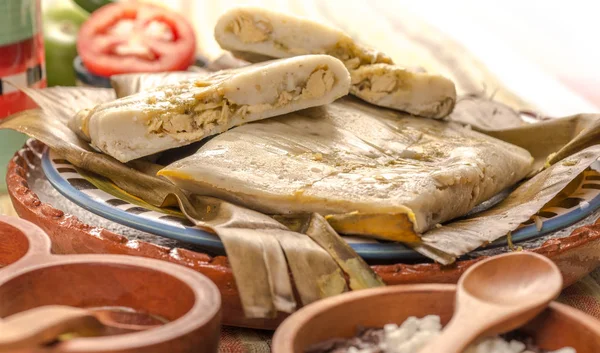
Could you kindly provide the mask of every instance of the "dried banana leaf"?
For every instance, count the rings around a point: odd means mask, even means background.
[[[340,294],[348,290],[346,282],[343,273],[329,254],[316,243],[311,240],[307,235],[289,231],[278,231],[280,232],[266,231],[273,235],[279,242],[285,253],[288,260],[291,271],[303,304],[307,305],[320,299]]]
[[[347,242],[336,236],[324,236],[328,234],[335,235],[335,231],[324,217],[316,213],[309,215],[287,216],[275,216],[275,218],[295,231],[306,234],[322,247],[327,250],[340,266],[350,276],[350,289],[355,290],[377,287],[385,285],[381,278],[372,275],[371,271],[365,271],[369,267],[364,260],[357,255]]]
[[[286,257],[302,302],[304,306],[318,299],[341,293],[347,290],[343,274],[331,256],[304,234],[289,231],[287,227],[270,217],[252,210],[239,207],[214,198],[192,195],[195,207],[201,214],[195,217],[187,217],[197,226],[216,233],[222,238],[229,238],[230,233],[234,237],[240,239],[242,234],[246,234],[246,239],[253,240],[253,236],[260,232],[263,243],[267,242],[271,245],[278,241]],[[235,256],[235,261],[241,265],[246,248],[238,243],[237,248],[233,249],[232,253],[237,252],[240,256]],[[239,273],[253,271],[253,267],[249,267],[246,262],[245,268],[239,268]],[[255,280],[251,275],[246,278],[240,278],[241,281],[247,282]],[[367,266],[365,267],[375,276],[371,269]],[[251,282],[245,284],[251,287]],[[236,265],[232,262],[234,270]],[[266,271],[270,270],[267,265]],[[277,299],[282,300],[286,297]]]
[[[259,7],[243,6],[230,9],[221,15],[215,27],[215,38],[221,47],[250,62],[258,62],[275,58],[283,58],[309,54],[327,54],[342,60],[352,75],[351,93],[367,102],[380,106],[399,110],[421,116],[433,118],[443,118],[451,112],[456,100],[456,88],[452,81],[442,76],[395,65],[388,56],[362,45],[340,30],[312,20]]]
[[[452,113],[448,116],[447,120],[463,124],[469,126],[475,130],[486,133],[490,132],[516,128],[530,125],[523,120],[518,112],[507,105],[485,97],[477,95],[469,95],[460,97]]]
[[[600,121],[600,115],[588,114],[581,114],[568,117],[544,120],[533,124],[524,122],[519,113],[503,104],[475,96],[471,96],[460,99],[448,120],[471,126],[475,130],[518,146],[527,149],[535,159],[533,171],[535,174],[548,164],[552,164],[568,156],[600,141],[598,125]]]
[[[340,293],[347,290],[344,276],[333,259],[306,235],[292,232],[268,216],[215,199],[193,195],[183,192],[167,181],[154,175],[159,166],[138,159],[125,165],[106,155],[93,151],[60,121],[39,110],[20,112],[0,123],[0,129],[7,128],[23,132],[43,142],[77,167],[94,172],[112,181],[126,192],[140,198],[155,207],[178,205],[188,218],[200,227],[218,234],[224,244],[230,259],[246,315],[250,317],[271,317],[278,311],[291,312],[296,306],[286,260],[290,265],[296,286],[304,304],[324,297]],[[53,102],[70,102],[62,112],[67,114],[93,104],[94,95],[82,94],[79,88],[38,90],[27,92],[45,107],[53,101],[45,98],[63,95],[68,96],[70,90],[76,90],[77,94],[87,97],[74,103],[68,100],[58,100]],[[365,263],[364,272],[376,276]],[[325,237],[338,235],[327,233]],[[349,274],[352,282],[353,275]]]
[[[467,253],[487,243],[491,242],[512,231],[538,211],[576,177],[593,163],[600,158],[600,144],[587,148],[560,161],[521,185],[504,200],[491,209],[462,220],[452,222],[423,234],[421,244],[415,244],[411,245],[415,250],[443,264],[450,264],[458,257]]]

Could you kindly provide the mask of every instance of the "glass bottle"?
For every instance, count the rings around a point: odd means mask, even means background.
[[[27,109],[37,108],[35,103],[8,82],[12,82],[17,85],[41,88],[46,86],[44,59],[44,53],[41,18],[41,0],[1,0],[0,5],[0,120],[12,114]],[[0,194],[4,193],[6,187],[5,182],[6,166],[16,151],[24,144],[26,137],[19,133],[9,130],[0,130]]]

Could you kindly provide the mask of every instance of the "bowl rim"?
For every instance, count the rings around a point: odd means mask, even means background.
[[[299,332],[314,318],[322,315],[331,309],[349,305],[354,302],[361,301],[366,299],[384,295],[398,295],[409,292],[425,292],[429,293],[438,292],[455,292],[457,287],[455,284],[409,284],[367,289],[353,292],[349,292],[333,297],[321,300],[304,307],[291,315],[280,325],[273,336],[271,348],[273,353],[290,353],[295,352],[294,348],[295,340]],[[569,317],[579,322],[593,332],[596,336],[600,337],[600,321],[592,316],[577,309],[561,303],[552,301],[544,312],[552,311]]]
[[[200,329],[208,340],[218,340],[219,330],[213,330],[215,324],[220,328],[222,299],[218,287],[206,276],[189,268],[155,259],[113,254],[92,254],[56,255],[51,253],[51,242],[47,234],[38,226],[24,219],[7,216],[0,216],[0,222],[13,228],[28,241],[29,248],[24,256],[0,270],[0,288],[9,284],[14,280],[42,270],[51,270],[59,267],[85,265],[116,267],[126,267],[153,272],[173,278],[189,289],[194,300],[190,308],[178,318],[164,325],[145,331],[105,337],[85,337],[61,343],[59,347],[61,352],[119,351],[145,349],[157,345],[178,341],[190,335],[197,335]],[[174,295],[164,291],[165,299],[173,299]]]

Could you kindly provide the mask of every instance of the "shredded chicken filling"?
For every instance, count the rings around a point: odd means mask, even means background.
[[[362,92],[364,91],[375,94],[381,93],[388,94],[399,90],[405,91],[410,89],[410,85],[408,84],[408,80],[397,72],[385,71],[373,72],[360,75],[353,75],[352,80],[352,84]]]
[[[238,37],[244,43],[258,43],[268,40],[273,29],[269,22],[260,20],[256,21],[249,15],[243,14],[238,17],[229,24],[228,29]]]
[[[365,65],[369,65],[379,63],[393,64],[392,60],[383,53],[360,46],[351,41],[341,41],[332,48],[327,50],[326,54],[333,56],[341,60],[345,65],[348,70],[353,70]]]
[[[155,115],[147,121],[148,132],[152,134],[178,134],[202,131],[209,131],[219,126],[226,130],[230,118],[237,117],[244,119],[247,115],[285,106],[299,100],[306,99],[316,99],[321,97],[332,90],[336,80],[332,71],[325,67],[316,69],[308,78],[303,85],[299,85],[293,90],[282,89],[275,102],[253,105],[238,105],[221,96],[214,95],[209,99],[200,100],[192,107],[185,109],[183,113],[172,112]]]

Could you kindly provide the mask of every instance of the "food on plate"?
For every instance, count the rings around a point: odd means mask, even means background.
[[[355,99],[346,98],[331,104],[235,128],[210,140],[193,155],[173,163],[158,172],[185,190],[224,199],[269,214],[315,212],[325,215],[337,232],[367,235],[391,240],[404,241],[428,230],[443,222],[465,214],[475,206],[522,179],[530,172],[533,159],[526,150],[456,124],[412,117],[402,113],[367,105]]]
[[[228,11],[220,17],[215,29],[215,37],[222,48],[232,51],[236,55],[252,62],[262,61],[271,58],[280,58],[308,54],[326,54],[334,56],[343,61],[352,74],[352,84],[351,93],[368,102],[381,106],[404,111],[416,115],[433,118],[443,118],[451,112],[456,100],[456,88],[452,81],[442,76],[402,67],[397,65],[386,55],[355,42],[350,36],[336,28],[307,19],[256,7],[238,7]]]
[[[442,327],[439,316],[430,315],[422,318],[409,317],[399,326],[395,324],[387,324],[383,328],[369,329],[360,329],[355,337],[348,339],[338,338],[319,343],[308,348],[305,353],[416,353],[430,341],[441,333]],[[524,335],[517,333],[510,333],[506,335],[484,338],[469,346],[463,353],[576,353],[573,348],[566,347],[552,352],[540,349]]]
[[[379,63],[392,64],[392,60],[384,54],[354,42],[347,34],[336,28],[304,18],[285,14],[258,7],[238,7],[230,10],[221,15],[215,27],[215,39],[225,49],[240,53],[252,53],[274,58],[279,58],[310,54],[327,54],[337,57],[344,62],[349,69],[354,69],[361,65]]]
[[[193,62],[195,55],[196,39],[192,26],[183,16],[164,7],[136,2],[120,2],[106,5],[93,12],[88,20],[82,26],[77,39],[77,49],[87,69],[92,73],[103,76],[110,76],[115,74],[135,72],[152,72],[186,70]]]
[[[205,137],[220,133],[238,125],[332,102],[348,93],[350,82],[349,73],[340,61],[328,55],[310,55],[272,61],[231,70],[218,72],[213,75],[162,87],[101,104],[92,109],[85,109],[74,116],[70,123],[72,130],[79,132],[97,148],[122,162],[128,161],[198,141]]]
[[[88,18],[88,14],[69,0],[61,0],[44,10],[43,17],[43,27],[47,82],[48,86],[74,86],[76,82],[75,73],[73,66],[73,61],[77,55],[76,42],[77,34],[81,25]]]

